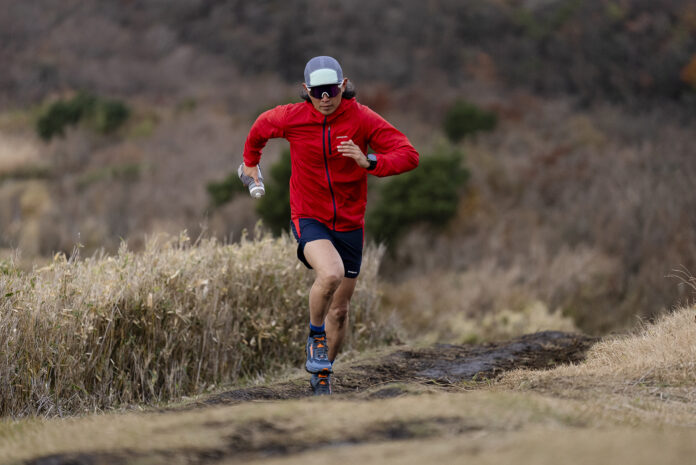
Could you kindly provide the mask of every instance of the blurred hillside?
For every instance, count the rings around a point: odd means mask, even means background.
[[[696,270],[696,202],[692,196],[696,164],[691,141],[696,104],[696,4],[686,0],[584,1],[572,0],[420,1],[386,2],[261,1],[255,2],[190,0],[89,2],[66,0],[23,2],[0,0],[0,248],[7,259],[18,248],[27,264],[81,244],[86,255],[102,248],[114,252],[122,238],[137,250],[148,233],[189,231],[193,237],[202,232],[234,240],[257,220],[251,199],[241,197],[219,209],[212,209],[204,186],[225,176],[238,165],[245,136],[256,115],[270,106],[297,100],[304,64],[313,55],[329,54],[338,58],[357,88],[359,100],[379,112],[405,132],[424,157],[439,151],[445,142],[441,118],[456,99],[465,99],[497,114],[500,123],[495,131],[456,143],[471,174],[454,221],[441,231],[415,227],[383,266],[383,275],[392,282],[387,303],[400,309],[414,325],[441,332],[452,326],[451,316],[505,308],[520,312],[539,302],[573,317],[587,331],[610,331],[671,306],[687,297],[675,280],[666,278],[677,265]],[[95,124],[81,123],[46,142],[36,136],[36,121],[51,103],[83,91],[125,103],[131,115],[121,128],[107,134],[95,130]],[[266,163],[276,160],[285,142],[272,142],[266,149]],[[427,304],[438,316],[418,316]]]
[[[516,86],[547,94],[571,93],[591,102],[595,98],[628,101],[643,98],[681,99],[687,93],[694,76],[680,76],[695,52],[696,6],[688,0],[507,0],[462,2],[454,0],[387,2],[352,0],[329,5],[321,0],[255,2],[200,0],[81,2],[77,0],[49,0],[39,3],[2,0],[0,61],[6,65],[0,80],[0,102],[7,104],[35,103],[58,91],[87,88],[94,92],[168,100],[201,95],[234,101],[251,76],[268,75],[296,84],[308,57],[329,51],[340,58],[347,72],[358,83],[383,82],[391,88],[414,86],[423,90],[425,101],[449,87],[457,88],[472,80],[497,81],[505,87]]]

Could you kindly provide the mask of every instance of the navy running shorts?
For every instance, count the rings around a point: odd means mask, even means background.
[[[362,260],[363,241],[364,237],[362,228],[344,232],[332,230],[322,223],[316,220],[307,218],[302,218],[290,222],[293,234],[298,242],[297,254],[298,258],[307,268],[312,269],[311,265],[307,261],[304,255],[304,247],[309,242],[320,239],[326,239],[330,241],[338,252],[342,260],[345,272],[344,276],[350,278],[357,278],[359,274]]]

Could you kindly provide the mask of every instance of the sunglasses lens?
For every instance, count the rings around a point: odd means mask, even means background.
[[[326,93],[331,98],[336,97],[340,92],[340,86],[335,84],[331,85],[318,86],[310,88],[310,95],[315,98],[319,99],[323,98],[323,94]]]

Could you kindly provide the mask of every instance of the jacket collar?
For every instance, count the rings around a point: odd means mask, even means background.
[[[305,102],[308,106],[310,110],[310,114],[311,120],[319,123],[323,123],[325,118],[327,122],[331,122],[350,109],[354,107],[356,102],[355,98],[348,99],[342,99],[339,105],[335,111],[326,117],[314,108],[313,104],[310,102]]]

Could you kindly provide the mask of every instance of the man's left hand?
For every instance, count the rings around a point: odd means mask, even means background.
[[[369,163],[365,155],[360,149],[352,140],[347,140],[349,141],[344,141],[339,144],[337,150],[344,156],[348,157],[353,158],[358,165],[363,168],[368,168],[370,164]]]

